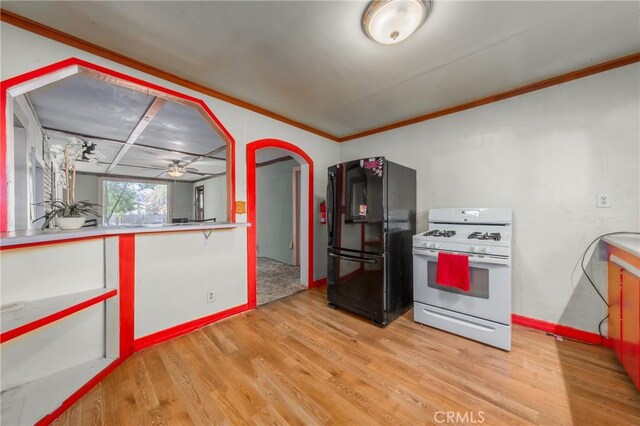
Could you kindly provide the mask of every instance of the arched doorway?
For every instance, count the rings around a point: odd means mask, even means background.
[[[313,284],[313,193],[313,160],[300,148],[290,143],[275,139],[264,139],[249,143],[246,147],[247,183],[247,205],[248,221],[251,225],[248,229],[247,259],[248,265],[248,302],[249,308],[255,308],[257,304],[257,255],[256,251],[257,237],[257,207],[256,184],[256,152],[261,149],[268,148],[277,148],[285,151],[300,164],[301,178],[301,192],[300,215],[301,219],[300,234],[300,283],[310,288]]]

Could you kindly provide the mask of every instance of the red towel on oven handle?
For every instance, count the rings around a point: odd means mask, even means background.
[[[438,257],[436,278],[436,282],[438,285],[454,287],[466,292],[470,291],[470,281],[469,260],[468,256],[463,255],[439,252]]]

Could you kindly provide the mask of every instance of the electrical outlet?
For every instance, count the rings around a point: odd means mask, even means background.
[[[294,247],[293,246],[293,242],[290,242],[289,245],[289,249],[293,249]]]
[[[210,303],[214,302],[216,297],[215,290],[209,290],[207,293],[207,302]]]
[[[597,207],[600,208],[608,208],[612,207],[612,197],[607,193],[602,193],[597,195]]]

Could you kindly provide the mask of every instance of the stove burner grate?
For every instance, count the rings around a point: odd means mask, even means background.
[[[437,230],[432,230],[427,232],[426,231],[423,235],[423,236],[427,236],[440,237],[449,238],[457,234],[456,233],[456,232],[452,230],[443,231]]]
[[[500,233],[492,233],[472,232],[468,237],[468,239],[489,240],[500,241],[501,237]]]

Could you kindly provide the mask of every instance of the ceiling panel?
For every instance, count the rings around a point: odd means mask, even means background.
[[[199,111],[193,107],[171,102],[166,102],[135,143],[203,155],[224,146],[225,142],[204,118]]]
[[[154,178],[158,176],[162,171],[157,170],[153,169],[148,169],[140,167],[130,167],[122,165],[119,165],[114,168],[110,174],[114,175],[125,176],[137,177],[144,178]]]
[[[3,8],[197,83],[339,136],[439,110],[640,51],[640,1],[435,1],[425,24],[408,40],[393,46],[380,45],[367,38],[361,28],[361,20],[368,1],[320,1],[96,2],[32,2],[3,0]]]
[[[77,134],[93,136],[125,142],[153,100],[151,96],[93,78],[78,74],[29,92],[28,96],[42,125],[46,129],[54,129]]]
[[[191,156],[177,152],[172,152],[162,151],[150,148],[141,147],[133,145],[124,155],[119,164],[126,165],[134,165],[160,169],[166,168],[175,160],[182,162],[188,162],[198,157]]]
[[[213,174],[224,173],[226,170],[226,161],[222,160],[216,160],[207,158],[203,158],[189,165],[189,167],[195,168],[198,172],[203,173]]]
[[[101,164],[93,164],[85,162],[76,162],[76,168],[77,172],[91,173],[96,174],[102,174],[106,172],[110,164],[99,163]]]
[[[115,142],[110,142],[99,139],[91,138],[81,138],[82,141],[92,142],[97,145],[97,150],[103,157],[99,161],[109,163],[113,161],[123,145],[123,144]],[[56,132],[47,132],[49,143],[56,145],[63,146],[68,143],[68,136],[62,133]]]

